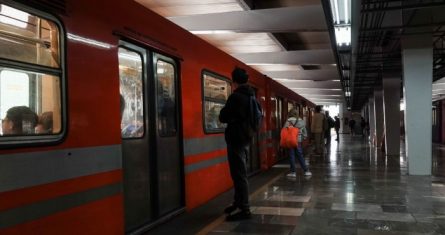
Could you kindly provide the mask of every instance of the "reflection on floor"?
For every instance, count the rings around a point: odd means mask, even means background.
[[[287,178],[285,174],[254,195],[251,200],[253,218],[247,221],[235,222],[226,222],[222,220],[214,226],[209,234],[299,234],[310,235],[327,234],[331,235],[340,234],[344,235],[349,234],[365,235],[372,234],[394,235],[409,234],[415,235],[426,234],[445,234],[445,178],[444,158],[445,154],[445,147],[434,145],[433,177],[417,176],[407,176],[407,163],[405,157],[386,157],[379,151],[369,147],[367,142],[360,136],[351,137],[343,134],[340,144],[333,140],[328,153],[325,157],[315,156],[308,158],[313,175],[310,179],[304,177],[300,169],[297,178]]]

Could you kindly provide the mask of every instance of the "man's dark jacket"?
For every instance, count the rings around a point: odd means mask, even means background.
[[[229,97],[224,107],[220,110],[219,120],[223,123],[227,123],[228,125],[225,131],[225,139],[227,144],[242,146],[248,145],[250,141],[250,137],[248,135],[248,121],[250,109],[250,96],[254,96],[254,91],[248,84],[243,84],[238,87]]]

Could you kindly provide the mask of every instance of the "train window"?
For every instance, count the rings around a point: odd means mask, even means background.
[[[143,92],[142,63],[143,63],[141,55],[136,52],[123,48],[119,48],[118,52],[120,85],[121,103],[121,134],[122,138],[138,138],[143,136],[144,132],[144,123]]]
[[[61,26],[53,20],[49,20],[50,16],[41,17],[0,3],[0,53],[0,117],[2,124],[0,128],[1,144],[10,144],[34,142],[49,142],[61,139],[64,124],[63,117],[64,110],[62,106],[63,73],[62,69],[60,43]]]
[[[158,130],[160,136],[175,136],[177,129],[176,115],[175,78],[176,76],[175,71],[175,67],[170,63],[160,60],[158,60],[156,64],[157,82],[157,96]]]
[[[294,108],[294,104],[290,102],[288,102],[288,112],[292,109]]]
[[[285,123],[283,123],[284,121],[282,115],[283,111],[282,109],[283,103],[283,99],[279,97],[277,99],[278,103],[277,110],[278,114],[277,112],[277,126],[280,127]]]
[[[55,23],[51,21],[2,4],[0,6],[0,49],[0,57],[2,58],[34,64],[56,68],[60,67],[59,29]]]
[[[228,79],[210,72],[204,71],[202,75],[203,84],[204,104],[204,129],[206,133],[216,133],[221,132],[225,129],[225,125],[219,121],[219,115],[220,111],[224,106],[231,92],[231,85]]]

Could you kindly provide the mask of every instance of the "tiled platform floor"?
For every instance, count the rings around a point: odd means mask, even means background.
[[[445,175],[444,158],[445,147],[434,145],[434,173],[437,177],[407,176],[406,157],[386,158],[379,152],[374,150],[359,136],[353,137],[343,135],[339,144],[333,140],[327,157],[311,156],[310,163],[313,174],[312,178],[306,178],[301,174],[296,178],[289,178],[284,175],[257,194],[251,200],[253,219],[240,222],[228,222],[222,221],[212,229],[210,234],[293,234],[312,235],[325,234],[334,235],[338,234],[345,235],[349,234],[366,235],[370,234],[395,235],[445,234],[445,179],[440,178]]]
[[[269,171],[250,179],[252,197],[251,202],[253,218],[243,222],[225,222],[222,210],[231,202],[232,192],[227,192],[203,206],[177,217],[170,222],[148,232],[148,234],[205,234],[220,235],[243,234],[270,234],[335,235],[339,234],[344,235],[352,234],[363,235],[377,234],[388,235],[402,235],[445,234],[445,146],[433,145],[433,177],[407,176],[406,159],[403,152],[401,157],[385,157],[373,148],[360,136],[341,135],[340,145],[333,140],[329,152],[325,157],[317,156],[307,157],[313,174],[312,178],[305,178],[299,171],[297,178],[289,178],[285,176],[289,165],[282,163]]]

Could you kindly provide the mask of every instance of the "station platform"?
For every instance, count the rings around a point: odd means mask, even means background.
[[[395,157],[386,157],[377,149],[370,147],[369,143],[360,136],[341,135],[340,143],[333,140],[326,156],[307,156],[313,176],[308,178],[303,176],[300,168],[296,178],[286,177],[289,168],[287,162],[278,163],[272,169],[251,178],[250,183],[252,219],[234,222],[226,222],[223,209],[231,203],[233,194],[232,189],[206,204],[182,215],[148,232],[148,234],[291,234],[314,235],[318,234],[341,235],[351,234],[364,235],[372,234],[395,235],[445,234],[445,189],[444,166],[445,146],[433,144],[433,176],[407,176],[407,158],[403,155]]]

